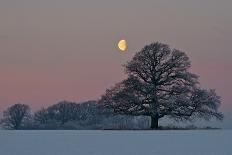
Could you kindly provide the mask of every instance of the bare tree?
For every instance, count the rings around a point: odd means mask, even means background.
[[[159,119],[166,116],[172,118],[180,120],[191,120],[197,117],[208,119],[214,117],[221,120],[224,116],[219,112],[217,111],[220,104],[220,97],[216,94],[214,90],[204,90],[199,87],[198,76],[188,71],[191,65],[189,59],[185,53],[179,50],[171,49],[168,45],[156,42],[144,47],[140,52],[136,53],[132,60],[125,65],[125,71],[128,75],[127,79],[117,84],[110,89],[106,90],[106,94],[102,96],[99,102],[116,113],[119,114],[151,116],[151,129],[157,129]]]
[[[36,112],[35,112],[34,116],[34,120],[36,123],[43,124],[47,124],[50,119],[49,113],[47,109],[43,108],[42,109]]]
[[[61,126],[62,125],[67,122],[69,121],[78,119],[78,116],[77,116],[79,112],[79,105],[73,102],[63,101],[60,102],[52,106],[47,109],[49,117],[51,118],[49,119],[53,119],[61,122]]]
[[[3,117],[3,118],[1,122],[2,122],[3,126],[10,129],[14,129],[16,130],[20,128],[23,123],[30,115],[30,109],[28,105],[22,104],[18,103],[20,104],[16,104],[10,107],[5,111],[4,110]]]
[[[79,105],[80,111],[79,116],[81,120],[91,119],[95,119],[101,115],[100,113],[101,113],[102,108],[99,108],[98,103],[97,105],[97,101],[91,100],[89,101],[84,102],[80,104]]]

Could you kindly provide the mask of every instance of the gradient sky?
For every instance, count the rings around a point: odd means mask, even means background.
[[[232,111],[231,97],[232,79],[232,49],[231,45],[232,41],[232,0],[131,0],[84,0],[80,1],[72,0],[1,0],[0,3],[0,110],[17,102],[27,103],[34,109],[53,104],[61,100],[81,101],[99,98],[104,93],[105,89],[111,86],[125,77],[123,71],[122,64],[131,59],[133,55],[145,45],[155,41],[163,42],[168,44],[172,47],[186,51],[192,62],[192,71],[200,76],[201,85],[207,88],[215,88],[221,97],[223,102],[221,110],[228,112]],[[128,42],[128,48],[127,52],[123,54],[119,52],[116,46],[117,42],[120,38],[125,38]]]

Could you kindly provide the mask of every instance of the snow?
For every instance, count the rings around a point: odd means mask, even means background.
[[[232,155],[232,149],[231,145],[232,139],[232,130],[196,130],[190,131],[186,130],[170,131],[171,130],[163,131],[83,131],[30,131],[6,131],[2,130],[0,133],[0,155],[187,155]]]

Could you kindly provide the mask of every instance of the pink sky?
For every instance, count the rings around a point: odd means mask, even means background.
[[[105,89],[124,78],[122,64],[131,59],[135,52],[139,51],[143,46],[152,42],[158,41],[170,44],[172,48],[177,48],[187,52],[192,62],[192,70],[199,75],[202,86],[209,88],[215,88],[222,99],[223,103],[222,110],[232,111],[231,101],[232,75],[232,54],[231,49],[232,37],[232,1],[227,0],[217,1],[216,0],[194,1],[179,0],[173,1],[162,0],[154,1],[149,0],[139,1],[137,0],[132,3],[128,0],[110,1],[105,0],[77,2],[70,0],[65,1],[45,0],[38,1],[34,0],[0,0],[0,110],[5,107],[18,102],[29,104],[34,109],[53,104],[61,100],[81,101],[93,99],[97,99],[100,95],[104,93]],[[127,52],[123,54],[119,52],[116,47],[117,41],[124,37],[128,42],[128,48]]]

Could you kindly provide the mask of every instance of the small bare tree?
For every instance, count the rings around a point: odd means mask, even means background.
[[[63,101],[60,102],[48,108],[47,110],[49,118],[60,122],[61,124],[62,125],[69,121],[76,120],[80,117],[78,116],[79,112],[79,105],[73,102]]]
[[[116,113],[118,114],[137,115],[135,116],[143,115],[151,117],[151,129],[157,129],[159,119],[166,116],[172,118],[180,120],[189,120],[197,117],[208,119],[214,117],[221,120],[223,116],[218,110],[221,102],[214,90],[207,90],[199,88],[198,80],[198,76],[189,72],[190,65],[190,60],[184,52],[175,49],[171,49],[168,45],[156,42],[144,47],[140,52],[136,53],[132,60],[125,65],[125,70],[128,75],[127,79],[117,84],[112,88],[107,90],[105,95],[102,96],[99,102]]]
[[[39,124],[47,124],[49,122],[49,118],[50,119],[48,110],[44,108],[42,108],[42,109],[36,112],[35,111],[34,117],[34,121]]]
[[[20,104],[16,104],[10,107],[5,111],[4,111],[3,115],[3,119],[1,121],[4,127],[8,128],[9,129],[13,129],[17,130],[20,129],[21,126],[28,117],[29,119],[30,113],[30,109],[28,105],[22,104],[18,103]]]

